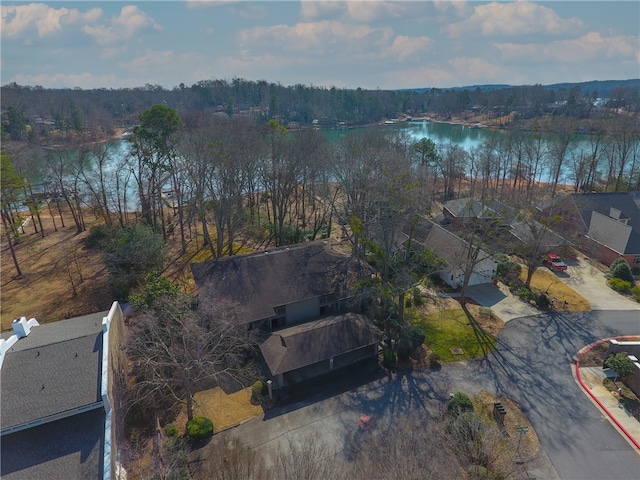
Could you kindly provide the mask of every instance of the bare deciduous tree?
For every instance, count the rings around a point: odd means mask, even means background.
[[[255,378],[250,368],[244,364],[254,345],[253,335],[243,326],[237,324],[229,311],[219,307],[214,310],[205,305],[196,306],[193,298],[181,294],[174,296],[156,298],[151,307],[138,313],[134,318],[128,349],[129,356],[139,364],[138,378],[134,388],[135,400],[151,407],[185,405],[189,420],[194,416],[194,396],[197,391],[219,384],[243,386],[247,380]]]
[[[207,447],[205,451],[201,469],[194,478],[205,480],[261,480],[267,478],[271,478],[265,465],[264,458],[257,452],[249,448],[237,437],[224,437],[213,439]]]

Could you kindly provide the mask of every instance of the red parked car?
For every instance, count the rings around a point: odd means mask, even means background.
[[[554,253],[549,253],[544,257],[543,263],[549,268],[553,270],[560,271],[566,271],[568,267],[559,257],[559,256]]]

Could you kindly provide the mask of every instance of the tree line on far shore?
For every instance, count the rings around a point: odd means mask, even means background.
[[[190,86],[182,84],[171,89],[149,84],[138,88],[102,89],[49,89],[11,84],[1,87],[2,121],[3,131],[14,141],[43,140],[57,144],[56,137],[85,134],[102,139],[120,128],[136,126],[140,114],[154,105],[163,104],[175,109],[182,115],[191,112],[212,112],[224,116],[249,116],[263,122],[273,119],[288,128],[305,128],[313,125],[325,128],[347,127],[377,123],[388,119],[427,116],[446,121],[453,118],[514,128],[527,128],[531,120],[547,116],[572,118],[583,131],[592,131],[589,121],[623,115],[637,115],[640,110],[640,80],[588,82],[579,84],[503,86],[481,86],[445,89],[430,88],[398,90],[373,90],[317,87],[302,85],[284,86],[278,83],[234,78],[230,80],[213,79],[200,81]]]

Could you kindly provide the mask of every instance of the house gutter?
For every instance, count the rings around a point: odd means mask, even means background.
[[[113,318],[121,308],[116,300],[112,305],[107,317],[104,317],[102,321],[102,333],[103,339],[101,389],[101,397],[105,412],[103,452],[103,465],[102,480],[112,480],[112,456],[115,445],[113,444],[114,436],[113,415],[112,406],[109,397],[109,376],[111,372],[109,354],[110,349],[109,340],[110,327]]]

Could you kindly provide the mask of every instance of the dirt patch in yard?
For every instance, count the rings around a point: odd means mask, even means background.
[[[556,310],[562,310],[578,312],[581,311],[589,311],[591,308],[589,301],[566,284],[554,274],[545,268],[538,268],[534,274],[531,281],[531,288],[546,293],[552,302]],[[526,268],[523,268],[521,275],[521,280],[526,281]]]
[[[609,347],[609,342],[605,342],[592,348],[583,354],[580,359],[580,367],[603,367],[604,362],[606,358],[606,353]]]
[[[82,240],[87,237],[90,226],[100,222],[88,212],[85,216],[86,231],[78,234],[70,214],[63,210],[65,228],[56,212],[53,220],[49,214],[43,214],[41,218],[45,237],[35,230],[30,218],[26,224],[25,231],[19,244],[15,245],[15,253],[23,275],[18,278],[4,233],[2,237],[1,302],[1,325],[2,331],[10,330],[12,319],[23,316],[28,318],[35,317],[41,324],[72,317],[108,310],[112,304],[113,298],[107,286],[108,272],[102,261],[102,251],[86,249]]]
[[[196,416],[203,416],[212,420],[214,425],[214,431],[219,432],[240,424],[245,421],[256,416],[264,415],[264,411],[261,406],[252,404],[251,399],[252,392],[250,387],[241,390],[228,395],[219,387],[214,388],[196,393],[194,397],[196,404],[194,411]],[[178,416],[175,421],[178,431],[183,435],[187,420],[186,411],[183,410]]]
[[[505,324],[503,320],[502,320],[493,313],[490,308],[484,307],[471,303],[465,304],[476,322],[484,332],[491,334],[495,337],[501,331]]]
[[[495,421],[493,413],[494,403],[499,402],[505,407],[506,413],[503,423],[505,432],[509,439],[519,443],[519,452],[525,461],[535,458],[539,451],[539,440],[535,431],[524,413],[520,410],[520,405],[505,397],[496,397],[486,392],[481,392],[471,399],[475,410],[478,416],[485,420]],[[521,434],[518,428],[520,426],[526,427],[527,432]]]

